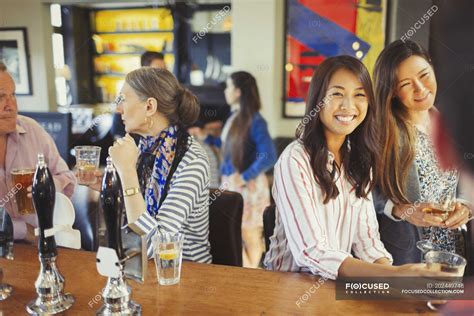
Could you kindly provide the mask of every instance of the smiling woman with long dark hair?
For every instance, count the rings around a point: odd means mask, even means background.
[[[377,134],[375,122],[375,104],[370,77],[364,65],[357,59],[347,56],[327,58],[317,69],[312,78],[307,99],[306,118],[296,132],[297,139],[286,148],[275,166],[273,193],[276,205],[276,225],[265,260],[266,268],[271,270],[305,272],[322,275],[333,280],[340,276],[373,276],[418,275],[429,273],[420,265],[391,266],[392,259],[379,238],[378,227],[371,192],[374,182],[373,172],[377,157]],[[358,259],[353,258],[352,251]]]
[[[374,199],[379,221],[382,240],[393,256],[395,264],[421,262],[422,254],[416,245],[419,239],[428,238],[437,249],[464,254],[462,235],[458,229],[468,221],[471,213],[467,200],[460,199],[464,194],[459,194],[450,216],[446,219],[423,212],[437,207],[433,203],[440,203],[443,196],[456,192],[458,177],[456,170],[444,171],[440,169],[430,137],[431,120],[438,114],[434,106],[437,90],[436,76],[429,56],[425,49],[415,42],[397,40],[386,47],[378,57],[374,71],[375,92],[378,112],[382,153],[378,168],[378,185],[374,195]]]

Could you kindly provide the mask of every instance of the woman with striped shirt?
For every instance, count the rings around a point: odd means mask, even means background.
[[[136,226],[147,233],[148,249],[148,257],[152,256],[151,238],[157,231],[176,232],[184,233],[183,259],[192,261],[210,263],[212,258],[210,254],[208,201],[209,197],[209,163],[205,152],[196,140],[186,132],[186,128],[196,120],[199,114],[199,105],[196,97],[188,90],[181,87],[175,77],[168,70],[145,67],[131,72],[126,77],[125,82],[117,101],[117,110],[124,122],[127,135],[119,140],[109,149],[109,153],[121,179],[124,196],[127,219],[132,229]],[[138,148],[128,133],[140,134],[142,138]]]
[[[391,265],[392,259],[380,240],[377,222],[370,192],[374,183],[372,171],[377,158],[377,146],[374,116],[374,99],[370,77],[364,65],[357,59],[347,56],[327,58],[317,69],[310,84],[306,115],[297,131],[297,139],[286,148],[275,166],[273,193],[276,205],[276,225],[265,260],[266,268],[272,270],[302,272],[308,272],[332,279],[347,276],[381,276],[430,274],[420,263],[395,267]],[[352,251],[359,259],[352,258]]]

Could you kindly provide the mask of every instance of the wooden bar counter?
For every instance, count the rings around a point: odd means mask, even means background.
[[[169,315],[173,314],[192,315],[196,314],[217,315],[239,314],[244,315],[293,315],[297,314],[318,315],[352,315],[432,314],[426,306],[426,302],[414,301],[352,301],[335,299],[335,282],[327,281],[316,290],[319,277],[304,274],[275,272],[217,265],[202,264],[183,262],[181,280],[179,284],[170,286],[158,286],[154,262],[149,260],[146,284],[139,284],[133,281],[127,281],[133,289],[132,294],[133,300],[142,305],[143,315]],[[60,248],[58,252],[58,270],[66,278],[65,290],[73,294],[76,300],[73,306],[65,315],[93,315],[102,304],[100,293],[106,283],[106,278],[99,275],[96,269],[95,259],[96,253]],[[34,284],[39,272],[39,264],[36,247],[17,243],[14,248],[14,261],[0,259],[0,265],[4,274],[3,282],[11,284],[14,288],[13,296],[0,303],[0,315],[26,315],[25,305],[36,296]],[[313,286],[312,295],[308,290]],[[299,307],[296,302],[300,299]]]

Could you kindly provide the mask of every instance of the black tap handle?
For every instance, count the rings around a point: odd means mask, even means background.
[[[120,259],[124,258],[124,254],[122,244],[121,233],[123,206],[123,197],[120,179],[112,165],[112,163],[109,156],[107,159],[107,165],[102,182],[100,198],[101,206],[103,210],[107,233],[107,239],[108,247],[116,250],[118,258]]]
[[[38,245],[40,256],[45,257],[53,257],[57,255],[56,245],[54,236],[45,237],[45,230],[53,228],[53,220],[55,201],[55,187],[53,178],[44,160],[44,156],[39,153],[37,167],[33,181],[32,190],[33,204],[35,208],[38,220],[39,236],[39,243]]]
[[[0,257],[7,258],[11,252],[13,244],[14,239],[13,230],[13,224],[10,216],[5,208],[0,208]]]

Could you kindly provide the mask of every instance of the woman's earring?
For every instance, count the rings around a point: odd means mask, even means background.
[[[153,127],[154,123],[153,119],[149,118],[147,119],[149,119],[148,124],[148,129],[151,129]]]

